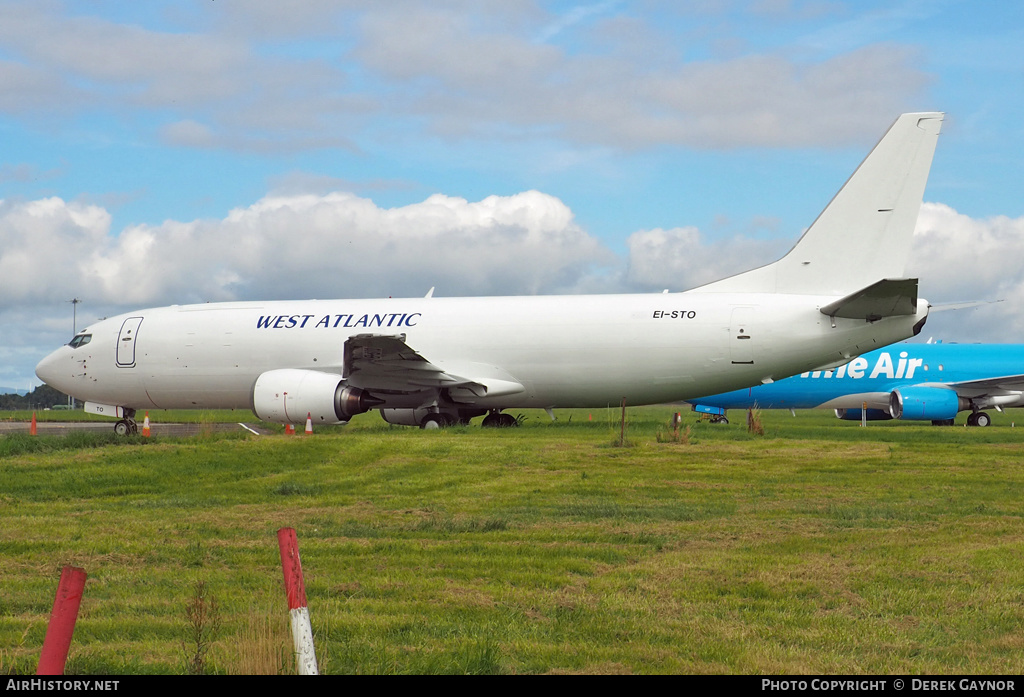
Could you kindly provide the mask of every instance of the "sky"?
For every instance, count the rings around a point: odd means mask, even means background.
[[[946,112],[907,271],[933,305],[986,300],[976,308],[933,312],[920,340],[1024,342],[1024,3],[995,0],[719,0],[663,1],[419,0],[146,0],[0,0],[0,385],[24,389],[38,384],[36,362],[95,319],[150,306],[216,301],[397,296],[441,296],[679,291],[769,262],[786,253],[901,112]]]

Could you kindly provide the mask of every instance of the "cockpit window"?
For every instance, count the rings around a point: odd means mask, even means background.
[[[81,334],[76,336],[69,342],[69,346],[73,348],[77,348],[84,345],[90,343],[92,336],[91,334]]]

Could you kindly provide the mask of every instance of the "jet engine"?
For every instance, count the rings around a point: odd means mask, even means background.
[[[953,419],[959,411],[970,408],[970,401],[961,397],[954,390],[935,387],[912,387],[899,387],[890,394],[889,409],[891,416],[896,419],[941,421]]]
[[[834,410],[837,418],[843,420],[862,421],[862,409],[850,409],[838,408]],[[880,409],[866,409],[866,420],[870,421],[879,420],[890,420],[893,418],[887,411]]]
[[[366,411],[383,402],[359,388],[346,386],[341,375],[301,369],[280,369],[266,372],[259,376],[253,386],[251,400],[252,411],[259,419],[272,422],[298,424],[305,423],[308,414],[316,423],[345,423],[352,417]]]

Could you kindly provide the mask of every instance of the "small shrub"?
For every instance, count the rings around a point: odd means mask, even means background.
[[[748,432],[754,435],[763,436],[765,433],[761,420],[760,408],[752,407],[748,408],[747,421]]]
[[[684,430],[675,429],[671,432],[667,432],[661,429],[656,432],[656,441],[659,443],[674,443],[686,445],[690,444],[691,427],[687,426]]]
[[[209,592],[205,582],[197,581],[193,587],[193,594],[185,607],[185,615],[187,626],[187,639],[180,642],[187,675],[199,675],[206,674],[208,667],[207,659],[210,647],[221,626],[221,618],[217,601]]]

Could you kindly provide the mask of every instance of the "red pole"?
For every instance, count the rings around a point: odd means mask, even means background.
[[[304,583],[298,549],[296,532],[294,528],[281,528],[277,532],[287,598],[290,611],[302,607],[307,607],[307,600],[305,594]]]
[[[57,593],[54,603],[37,670],[37,675],[63,675],[84,588],[87,573],[83,569],[66,565],[62,571]]]
[[[278,532],[278,539],[286,592],[288,602],[294,649],[299,675],[316,675],[318,672],[302,571],[298,550],[296,531],[292,528],[281,528]]]

